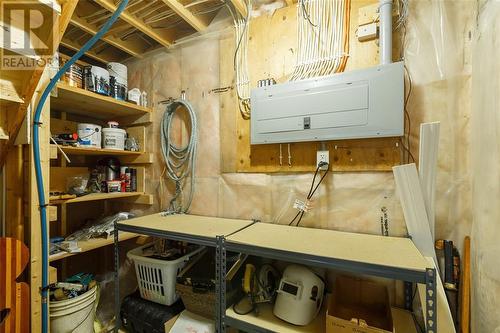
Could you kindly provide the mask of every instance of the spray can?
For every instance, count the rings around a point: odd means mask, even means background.
[[[121,188],[120,192],[126,192],[126,182],[127,184],[126,171],[127,167],[126,166],[122,166],[120,169],[120,174]]]
[[[130,182],[131,176],[131,168],[126,168],[125,172],[126,180],[126,192],[131,192],[131,186]]]
[[[130,174],[131,174],[130,183],[130,187],[132,192],[137,192],[137,170],[136,168],[132,168]]]

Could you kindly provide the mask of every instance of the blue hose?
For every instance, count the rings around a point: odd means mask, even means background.
[[[67,62],[63,66],[52,79],[43,92],[35,111],[33,125],[33,149],[35,170],[37,185],[38,197],[40,208],[41,230],[42,238],[42,287],[41,291],[42,297],[42,333],[48,333],[48,302],[47,297],[48,275],[48,237],[46,211],[47,204],[45,198],[43,180],[40,157],[39,128],[41,114],[46,100],[59,79],[67,70],[73,64],[87,51],[108,31],[112,24],[116,21],[127,5],[129,0],[122,0],[117,9],[110,18],[94,36]]]

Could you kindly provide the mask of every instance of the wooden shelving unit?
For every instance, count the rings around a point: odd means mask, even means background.
[[[62,252],[49,256],[49,262],[52,262],[76,255],[94,250],[99,248],[113,244],[114,240],[112,236],[105,239],[101,238],[92,239],[84,241],[79,241],[77,245],[81,248],[81,252],[70,253],[68,252]],[[132,233],[124,232],[119,233],[119,240],[120,242],[135,238],[139,236],[139,235]]]
[[[152,159],[150,153],[146,152],[147,143],[146,128],[150,123],[153,109],[118,100],[79,88],[69,86],[65,83],[59,82],[50,99],[50,107],[51,111],[50,126],[51,134],[70,133],[76,133],[78,123],[92,123],[105,127],[106,122],[110,120],[118,121],[120,127],[126,130],[129,135],[137,139],[140,145],[140,151],[135,152],[129,151],[89,147],[57,146],[52,144],[46,148],[50,150],[49,187],[51,192],[66,192],[68,178],[83,175],[88,175],[102,157],[114,157],[120,160],[121,164],[137,169],[137,192],[93,193],[71,199],[49,198],[49,204],[56,210],[51,221],[51,236],[58,236],[65,237],[77,230],[89,219],[93,220],[100,217],[115,214],[119,208],[112,203],[123,202],[132,204],[153,205],[153,196],[146,193],[146,168]],[[60,278],[65,278],[74,260],[70,265],[65,259],[105,247],[114,243],[114,237],[85,240],[77,242],[82,252],[69,253],[61,252],[49,257],[49,261],[60,267],[62,272]],[[89,272],[99,272],[103,267],[103,261],[91,261],[84,269]],[[119,237],[120,242],[136,238],[138,234],[126,232],[120,232]],[[70,157],[71,162],[66,161],[59,149]]]

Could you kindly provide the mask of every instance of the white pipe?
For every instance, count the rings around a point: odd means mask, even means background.
[[[384,65],[387,64],[392,63],[392,0],[380,0],[379,3],[380,27],[380,36],[379,40],[380,54],[380,64]]]

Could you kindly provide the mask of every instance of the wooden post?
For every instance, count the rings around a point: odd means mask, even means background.
[[[27,196],[29,223],[27,227],[29,231],[30,264],[31,324],[31,332],[41,332],[41,296],[40,291],[42,280],[42,273],[41,226],[37,187],[34,165],[32,141],[32,144],[25,149],[29,149],[28,156],[28,187]],[[41,123],[39,132],[40,146],[40,154],[45,193],[48,203],[49,193],[49,177],[50,147],[49,143],[50,135],[50,97],[44,105],[41,117]],[[38,103],[41,94],[50,80],[49,71],[45,70],[36,91],[34,100]]]

